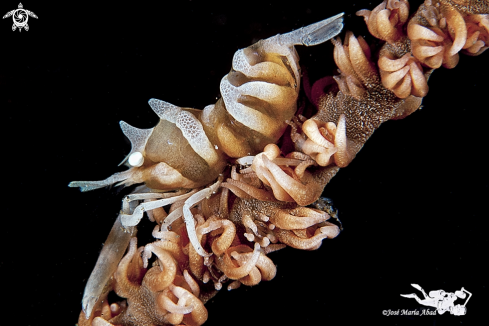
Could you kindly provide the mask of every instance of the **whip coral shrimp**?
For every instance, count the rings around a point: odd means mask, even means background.
[[[409,23],[422,21],[423,10],[408,19],[406,14],[409,10],[407,1],[386,1],[370,13],[366,9],[358,13],[365,18],[373,36],[380,39],[380,50],[371,47],[364,39],[348,31],[344,37],[333,39],[335,61],[341,74],[323,79],[305,92],[318,109],[317,113],[296,114],[301,74],[293,44],[306,44],[313,34],[311,45],[327,40],[341,30],[341,15],[308,27],[303,30],[261,41],[235,54],[232,71],[220,81],[222,98],[202,111],[179,107],[153,98],[149,104],[161,120],[154,129],[139,130],[121,122],[121,128],[131,142],[132,150],[124,161],[131,169],[98,182],[74,182],[69,185],[90,190],[116,183],[127,185],[145,183],[124,199],[121,213],[107,242],[85,292],[80,324],[105,325],[147,324],[200,325],[209,317],[204,304],[221,289],[234,289],[242,285],[254,285],[273,278],[278,271],[267,254],[287,246],[307,250],[317,249],[324,239],[336,237],[341,229],[331,218],[335,212],[318,201],[323,189],[340,168],[348,166],[376,129],[387,120],[403,118],[418,110],[422,99],[428,92],[427,81],[434,68],[411,47]],[[460,16],[466,20],[472,32],[459,47],[462,32],[444,33],[445,41],[476,55],[484,46],[484,17],[471,17],[481,13],[461,12]],[[156,224],[152,234],[155,241],[137,248],[136,227],[145,214]],[[126,301],[109,305],[108,292],[112,290]],[[455,54],[447,44],[447,68],[453,68]],[[426,6],[447,6],[452,10],[451,3],[426,1]],[[100,263],[108,257],[113,260],[110,264]],[[129,250],[122,259],[126,245]]]
[[[236,173],[234,165],[228,182],[223,183],[225,168],[233,158],[259,154],[267,144],[275,144],[285,132],[288,123],[295,115],[301,77],[295,45],[313,46],[327,41],[341,31],[343,13],[286,34],[266,39],[235,53],[231,72],[221,80],[222,98],[202,111],[177,107],[161,100],[151,99],[149,105],[161,120],[156,127],[149,129],[137,129],[121,121],[121,128],[133,147],[124,161],[131,169],[113,175],[103,181],[74,181],[68,186],[87,191],[115,184],[145,184],[123,200],[122,209],[86,288],[83,304],[87,319],[95,317],[94,323],[102,323],[101,318],[91,315],[107,309],[98,298],[106,294],[100,285],[109,283],[116,268],[114,289],[117,294],[128,299],[126,309],[116,308],[114,323],[175,324],[182,322],[201,325],[207,318],[205,307],[198,313],[191,308],[184,310],[175,306],[198,300],[206,301],[214,295],[214,290],[199,291],[194,279],[205,284],[212,280],[215,290],[220,290],[223,281],[232,280],[229,288],[235,288],[241,284],[251,285],[275,276],[275,267],[265,254],[284,247],[278,241],[303,249],[316,249],[324,238],[338,235],[338,227],[326,221],[330,217],[327,213],[293,204],[277,203],[273,195],[260,187],[260,173]],[[144,269],[135,254],[135,241],[131,242],[130,251],[117,267],[121,255],[145,212],[157,225],[153,234],[159,241],[144,247]],[[181,297],[176,293],[183,293],[175,273],[167,275],[166,269],[177,270],[172,261],[176,255],[181,257],[179,272],[187,276],[184,283],[194,291]],[[153,301],[152,305],[161,305],[162,312],[151,315],[141,314],[138,306],[148,300]],[[164,266],[159,272],[155,266],[146,274],[147,260],[153,252]],[[133,274],[144,275],[139,291],[133,285],[126,285],[133,290],[124,290],[125,284],[132,282]],[[226,223],[226,217],[241,225],[249,232],[240,235]],[[301,166],[301,160],[288,159],[281,163]],[[207,252],[202,244],[210,237],[212,253]],[[255,243],[252,249],[239,243],[246,240]],[[251,202],[252,197],[263,199],[265,195],[266,202]],[[320,191],[317,197],[298,204],[311,204],[319,197]],[[150,275],[159,274],[154,281],[147,285]],[[143,296],[149,292],[155,292],[151,300]],[[160,278],[169,279],[169,283],[160,284]],[[171,204],[168,214],[162,208]],[[247,249],[252,251],[251,259],[246,255]],[[175,296],[183,301],[173,302]],[[165,295],[158,292],[171,290]],[[238,198],[230,197],[232,191]],[[249,204],[255,208],[250,212]],[[235,250],[243,251],[240,256]]]

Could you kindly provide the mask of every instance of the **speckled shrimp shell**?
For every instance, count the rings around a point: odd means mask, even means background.
[[[216,179],[223,169],[228,157],[235,158],[260,153],[267,144],[277,142],[284,132],[288,121],[294,116],[296,109],[296,102],[300,86],[300,72],[297,54],[293,45],[303,45],[310,46],[322,43],[339,33],[342,27],[341,14],[320,22],[283,35],[279,35],[260,41],[250,47],[236,51],[233,59],[231,72],[222,79],[220,87],[222,98],[214,105],[207,106],[203,111],[179,107],[157,99],[151,99],[148,103],[160,119],[158,125],[151,129],[141,130],[121,121],[121,129],[130,140],[132,145],[131,151],[123,162],[127,162],[131,169],[122,173],[118,173],[102,181],[73,181],[69,187],[79,187],[83,191],[92,190],[118,182],[127,185],[144,182],[150,188],[162,190],[181,188],[189,189],[205,185]]]

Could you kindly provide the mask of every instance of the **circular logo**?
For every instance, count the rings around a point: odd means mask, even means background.
[[[13,18],[14,24],[18,27],[24,27],[27,23],[28,19],[28,15],[26,11],[23,9],[18,9],[14,11]]]
[[[24,9],[22,3],[19,3],[18,8],[10,11],[6,13],[3,17],[3,19],[13,16],[12,17],[13,20],[12,31],[14,31],[18,28],[19,32],[24,28],[27,32],[29,29],[29,27],[27,23],[28,21],[29,16],[37,19],[38,17],[31,11]]]

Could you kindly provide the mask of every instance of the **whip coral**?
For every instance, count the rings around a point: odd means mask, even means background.
[[[90,190],[116,183],[127,185],[145,183],[124,198],[121,212],[97,263],[86,290],[78,325],[202,325],[209,316],[204,304],[224,287],[231,291],[243,284],[249,286],[273,279],[278,271],[268,254],[287,246],[305,250],[318,249],[324,239],[334,238],[342,231],[329,206],[321,204],[321,192],[339,169],[348,166],[376,129],[385,121],[406,117],[417,110],[428,91],[427,81],[434,69],[443,66],[453,68],[458,62],[458,51],[465,50],[472,55],[483,53],[487,37],[487,9],[463,10],[448,1],[428,1],[410,18],[408,1],[385,1],[371,12],[363,10],[357,14],[364,17],[369,30],[382,43],[378,52],[362,38],[348,31],[343,39],[334,38],[334,59],[340,74],[320,81],[324,92],[316,98],[317,112],[304,116],[297,109],[301,73],[294,45],[316,45],[336,36],[342,28],[341,14],[291,33],[273,37],[236,52],[231,71],[221,81],[222,98],[202,111],[180,107],[155,99],[148,103],[161,120],[155,128],[142,130],[121,122],[121,128],[133,146],[125,162],[130,169],[101,181],[74,181],[69,186]],[[153,233],[154,241],[137,248],[136,229],[145,214],[156,224]],[[124,300],[108,304],[108,295],[111,290]]]

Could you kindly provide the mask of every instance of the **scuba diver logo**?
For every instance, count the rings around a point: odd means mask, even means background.
[[[466,305],[472,294],[466,290],[462,287],[460,291],[455,291],[455,293],[445,292],[444,290],[440,290],[430,291],[428,296],[426,293],[419,285],[415,284],[410,284],[422,293],[425,299],[421,299],[415,294],[401,294],[402,297],[410,298],[414,298],[417,302],[425,306],[434,307],[440,315],[448,311],[451,314],[457,316],[465,315],[467,311]],[[459,304],[455,305],[454,303],[458,298],[463,299],[467,298],[463,304],[464,305]]]
[[[3,19],[10,17],[11,15],[13,19],[12,31],[14,31],[18,28],[20,33],[23,27],[27,32],[29,29],[29,27],[27,23],[28,22],[28,18],[29,16],[37,19],[38,17],[32,12],[28,10],[23,9],[23,5],[19,2],[18,8],[11,11],[4,15]]]

